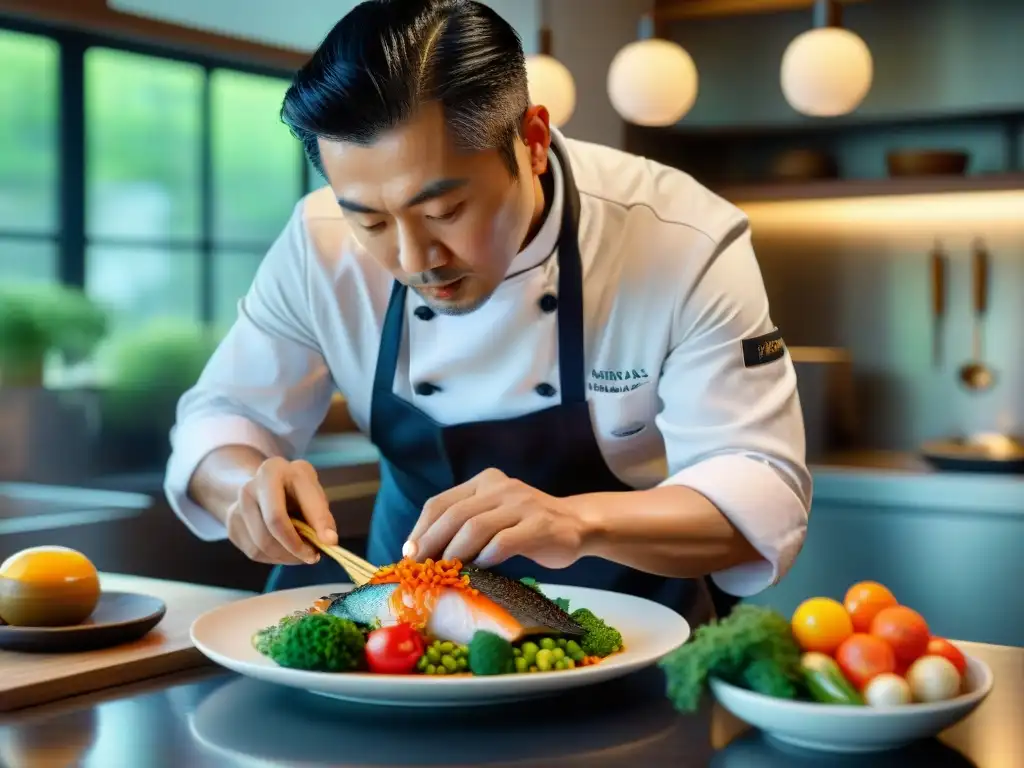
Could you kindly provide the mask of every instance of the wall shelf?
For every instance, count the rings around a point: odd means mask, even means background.
[[[961,193],[970,192],[1024,190],[1024,173],[950,176],[895,177],[875,179],[828,179],[717,187],[715,192],[733,203],[774,202],[819,199]]]
[[[902,116],[851,116],[833,119],[798,118],[784,123],[749,125],[702,125],[682,123],[670,128],[648,128],[626,125],[626,149],[635,153],[684,170],[712,189],[719,190],[730,200],[773,200],[939,193],[1024,188],[1024,108],[1009,110]],[[966,177],[888,178],[885,159],[887,152],[902,149],[955,149],[967,152],[970,158]],[[793,150],[814,150],[834,159],[842,180],[791,182],[778,181],[772,162]]]

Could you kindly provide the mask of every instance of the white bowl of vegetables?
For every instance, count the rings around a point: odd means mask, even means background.
[[[988,695],[994,685],[992,670],[980,660],[965,654],[951,641],[931,636],[924,618],[908,607],[900,605],[885,587],[872,581],[851,586],[843,602],[817,597],[803,602],[790,619],[769,608],[741,604],[725,620],[696,629],[690,641],[660,662],[668,680],[668,694],[680,711],[695,710],[706,683],[722,708],[775,740],[799,747],[830,752],[863,753],[897,749],[918,740],[932,737],[969,716]]]

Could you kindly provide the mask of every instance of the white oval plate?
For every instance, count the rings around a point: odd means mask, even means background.
[[[775,740],[794,746],[821,751],[848,753],[864,753],[897,749],[917,740],[932,737],[970,715],[988,695],[993,687],[993,673],[987,665],[965,653],[967,660],[965,692],[954,699],[933,703],[918,703],[889,707],[833,705],[793,701],[771,697],[731,685],[718,679],[711,679],[710,687],[719,703],[732,714]]]
[[[542,697],[620,677],[652,665],[687,640],[691,629],[683,617],[659,603],[624,594],[562,585],[540,585],[547,597],[569,599],[571,609],[586,607],[623,633],[625,650],[591,667],[532,674],[516,674],[482,677],[429,677],[418,675],[388,675],[368,673],[324,673],[285,669],[257,652],[250,643],[254,632],[278,622],[282,617],[307,607],[326,594],[351,590],[352,584],[331,584],[281,591],[240,600],[204,613],[193,622],[190,633],[193,644],[213,662],[248,677],[349,701],[394,706],[458,706],[495,703]]]

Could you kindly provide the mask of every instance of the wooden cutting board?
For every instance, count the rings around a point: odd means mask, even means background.
[[[165,601],[168,610],[161,622],[147,636],[128,644],[89,652],[57,654],[37,654],[0,651],[0,712],[24,708],[196,667],[211,663],[191,643],[189,634],[192,622],[201,614],[230,602],[252,596],[250,592],[116,574],[102,573],[100,577],[102,589],[151,595]]]

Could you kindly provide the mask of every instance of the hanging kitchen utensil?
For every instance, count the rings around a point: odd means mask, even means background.
[[[990,388],[995,380],[991,368],[983,363],[982,338],[983,328],[988,302],[989,278],[989,256],[980,238],[974,242],[972,257],[972,272],[974,312],[972,339],[972,360],[960,367],[960,379],[969,390],[980,391]]]
[[[942,365],[942,335],[946,305],[946,279],[948,259],[942,249],[940,244],[937,240],[930,254],[930,268],[932,303],[932,360],[933,366],[937,371]]]

